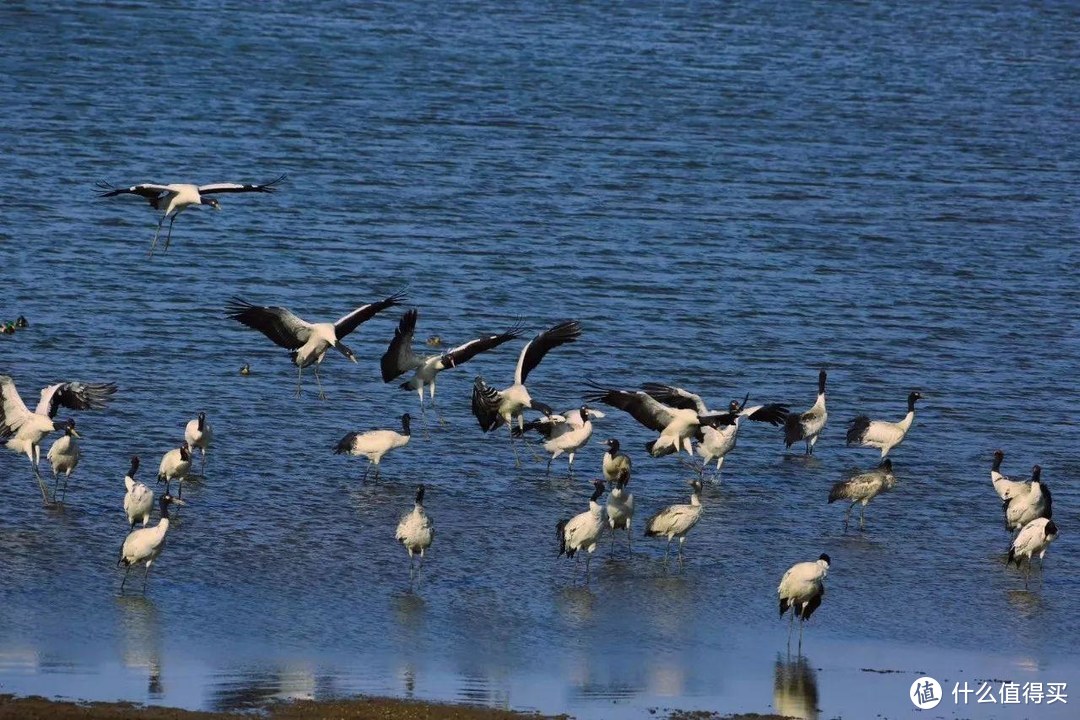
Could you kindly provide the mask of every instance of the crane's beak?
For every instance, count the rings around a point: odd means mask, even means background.
[[[73,427],[70,432],[72,433],[70,434],[76,438],[81,438],[81,436]]]

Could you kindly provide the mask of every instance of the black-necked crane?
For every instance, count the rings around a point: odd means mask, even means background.
[[[716,426],[733,422],[732,418],[728,413],[700,414],[696,409],[676,407],[660,402],[644,390],[633,391],[609,388],[590,382],[589,386],[594,390],[585,396],[585,401],[603,403],[625,411],[641,424],[659,433],[659,437],[644,446],[651,456],[660,457],[684,450],[693,457],[693,439],[698,436],[702,425]]]
[[[838,500],[851,501],[845,515],[844,531],[847,530],[851,511],[855,505],[861,503],[860,529],[864,527],[866,505],[875,497],[882,493],[887,492],[895,486],[896,479],[892,471],[892,461],[886,457],[878,467],[865,472],[856,474],[845,480],[836,483],[830,490],[828,502],[830,504]]]
[[[267,193],[275,191],[276,185],[286,177],[282,175],[270,182],[261,184],[221,183],[200,185],[181,183],[169,184],[145,183],[123,188],[116,187],[104,181],[98,183],[99,189],[104,190],[98,197],[109,197],[125,194],[133,194],[145,198],[154,209],[162,212],[149,253],[151,257],[156,247],[161,228],[167,218],[170,222],[163,250],[167,251],[170,243],[173,224],[181,211],[193,206],[206,205],[218,210],[222,209],[217,199],[205,196],[217,194],[254,192]]]
[[[907,402],[908,411],[904,418],[898,422],[871,420],[867,415],[861,415],[850,421],[846,437],[847,446],[853,446],[880,449],[882,458],[886,457],[890,450],[902,442],[913,424],[915,413],[915,402],[923,397],[920,392],[914,391],[909,394]]]
[[[645,537],[667,537],[664,559],[668,558],[670,550],[671,541],[677,538],[679,542],[678,549],[678,557],[681,563],[683,556],[683,547],[687,534],[697,524],[701,517],[703,509],[701,500],[703,490],[702,483],[695,479],[690,483],[692,491],[689,504],[672,504],[660,510],[647,520],[645,530]]]
[[[141,563],[145,564],[143,591],[145,593],[150,567],[160,555],[166,545],[166,537],[170,523],[168,509],[171,504],[185,504],[181,499],[173,497],[166,492],[160,499],[160,519],[156,526],[131,530],[124,541],[117,565],[125,565],[125,573],[120,590],[122,594],[131,566]]]
[[[434,530],[432,520],[427,514],[423,504],[425,493],[425,484],[420,484],[417,488],[413,510],[403,515],[397,526],[395,538],[408,550],[410,564],[409,568],[410,582],[411,588],[414,576],[414,556],[419,555],[419,564],[415,571],[418,585],[426,551],[431,546],[434,538]]]
[[[418,393],[422,412],[424,408],[424,386],[428,387],[431,401],[434,405],[436,388],[436,377],[441,371],[461,365],[480,353],[491,350],[521,335],[522,329],[517,325],[500,334],[478,337],[443,353],[420,356],[414,353],[412,347],[418,313],[417,309],[410,309],[404,314],[386,351],[381,359],[381,369],[383,381],[389,383],[406,372],[413,371],[412,377],[398,387],[404,390],[413,390]]]
[[[584,551],[586,555],[585,576],[587,585],[589,581],[591,554],[595,551],[599,539],[603,531],[603,507],[598,503],[605,490],[604,482],[597,480],[594,484],[594,490],[589,500],[589,509],[569,519],[560,520],[556,526],[557,540],[559,544],[559,558],[565,554],[568,558],[574,558],[579,551]]]
[[[1024,575],[1025,589],[1027,588],[1032,562],[1035,555],[1039,556],[1041,569],[1043,559],[1049,546],[1057,537],[1058,529],[1054,521],[1046,517],[1040,517],[1029,522],[1022,528],[1010,546],[1007,563],[1015,563],[1019,569],[1022,560],[1026,558],[1028,562],[1027,570]]]
[[[1052,519],[1052,497],[1049,489],[1041,475],[1041,466],[1035,464],[1032,471],[1029,493],[1006,499],[1003,504],[1006,528],[1011,531],[1019,530],[1037,518]]]
[[[395,449],[403,447],[409,443],[411,436],[411,416],[407,412],[401,416],[401,432],[384,429],[374,430],[362,433],[352,432],[345,435],[337,444],[334,449],[334,454],[348,454],[354,456],[363,456],[368,458],[369,463],[361,480],[365,480],[372,466],[375,466],[375,480],[379,478],[380,462],[384,455]]]
[[[789,625],[788,648],[790,649],[791,634],[796,615],[800,622],[800,631],[798,648],[801,653],[803,625],[821,604],[825,589],[824,584],[831,562],[829,555],[822,553],[816,562],[803,562],[795,564],[783,575],[777,590],[779,598],[779,611],[781,619],[788,609],[792,610],[791,624]]]
[[[185,440],[179,447],[171,449],[164,454],[160,464],[157,478],[159,483],[166,483],[166,494],[170,493],[172,480],[179,483],[178,498],[182,497],[183,484],[188,478],[191,472],[191,456],[190,447]]]
[[[483,431],[489,432],[505,424],[518,462],[516,448],[513,444],[512,422],[516,417],[519,429],[524,430],[524,410],[528,408],[552,414],[551,408],[545,404],[532,399],[525,385],[528,376],[551,350],[564,344],[575,342],[583,331],[579,321],[570,320],[561,322],[537,335],[525,345],[519,356],[515,371],[514,383],[500,391],[490,386],[479,376],[475,379],[472,395],[472,411]]]
[[[698,452],[702,458],[701,474],[712,461],[716,460],[716,473],[720,471],[726,455],[736,447],[741,418],[747,418],[756,422],[764,422],[776,426],[783,425],[788,415],[788,406],[779,403],[763,404],[746,407],[749,398],[748,394],[743,401],[731,401],[725,417],[714,425],[700,425],[694,437],[698,440]],[[693,410],[701,417],[721,414],[710,410],[700,396],[682,388],[656,383],[646,383],[642,388],[653,398],[670,407]]]
[[[185,440],[191,450],[199,449],[201,453],[201,473],[205,472],[206,453],[213,439],[213,432],[210,423],[206,421],[206,416],[205,412],[199,412],[197,417],[189,421],[185,427]]]
[[[553,414],[526,423],[523,429],[514,427],[511,432],[515,436],[523,436],[528,430],[534,430],[546,439],[543,445],[544,450],[551,454],[547,466],[548,473],[550,473],[551,463],[564,453],[568,454],[570,475],[572,475],[575,455],[588,441],[593,431],[592,419],[605,416],[602,412],[584,406],[561,415]]]
[[[154,493],[148,486],[134,479],[140,465],[140,458],[136,455],[131,457],[130,469],[124,479],[126,491],[123,502],[124,510],[131,529],[139,522],[145,527],[149,521],[153,505]]]
[[[64,426],[64,434],[54,441],[47,454],[47,458],[50,462],[54,479],[53,496],[53,502],[56,502],[59,475],[64,474],[65,483],[60,503],[62,504],[65,498],[70,476],[78,464],[81,455],[78,441],[79,435],[76,430],[75,419],[68,419]]]
[[[787,416],[784,427],[785,433],[785,445],[788,449],[797,442],[801,441],[805,442],[805,454],[812,455],[817,441],[827,422],[826,397],[825,389],[827,374],[823,368],[819,373],[818,380],[818,391],[815,403],[808,411],[798,414],[792,413]]]
[[[71,382],[52,384],[41,390],[39,403],[33,412],[28,409],[20,397],[11,376],[0,374],[0,438],[7,438],[6,446],[13,451],[25,453],[30,461],[45,502],[49,503],[48,492],[39,469],[41,443],[49,434],[63,427],[63,423],[54,423],[53,419],[60,406],[75,410],[104,409],[117,388],[114,384]]]
[[[1010,478],[1002,474],[1000,470],[1004,457],[1004,452],[1000,449],[994,452],[994,458],[990,474],[993,487],[1003,502],[1015,498],[1026,496],[1031,491],[1031,479]]]
[[[330,348],[336,349],[353,362],[357,362],[355,353],[341,341],[359,326],[387,308],[400,304],[405,298],[404,292],[399,292],[380,301],[363,305],[359,307],[332,323],[309,323],[296,315],[286,308],[278,306],[255,306],[239,298],[233,298],[226,306],[226,316],[262,333],[277,345],[290,351],[290,357],[298,369],[297,398],[301,393],[302,370],[307,367],[313,365],[321,399],[325,399],[319,375],[319,366]]]

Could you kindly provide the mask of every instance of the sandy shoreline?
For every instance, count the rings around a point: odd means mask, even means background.
[[[261,716],[276,720],[314,720],[326,718],[337,720],[546,720],[567,719],[569,715],[545,715],[464,705],[421,702],[383,698],[364,697],[345,700],[323,701],[303,701],[266,705]],[[0,720],[232,720],[252,717],[251,712],[204,712],[120,702],[107,703],[103,702],[84,703],[52,700],[40,697],[18,697],[0,694]],[[667,716],[674,720],[782,720],[780,715],[724,715],[708,712],[677,712]]]

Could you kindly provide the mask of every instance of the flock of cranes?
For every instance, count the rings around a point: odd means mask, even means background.
[[[471,392],[471,411],[485,434],[505,425],[516,464],[521,465],[516,446],[532,432],[542,436],[549,474],[554,461],[566,454],[571,475],[576,454],[590,441],[594,421],[605,417],[598,404],[622,410],[656,435],[643,448],[653,458],[687,453],[696,472],[687,502],[664,506],[644,521],[644,536],[665,539],[665,562],[675,539],[680,564],[686,539],[703,515],[703,482],[710,467],[715,480],[736,443],[743,420],[782,428],[786,448],[802,442],[811,455],[827,423],[825,370],[819,372],[815,403],[803,413],[794,413],[782,402],[748,406],[749,396],[729,402],[724,410],[712,410],[699,394],[670,384],[648,383],[637,389],[612,388],[589,380],[582,405],[560,414],[530,395],[525,382],[549,352],[582,338],[581,323],[566,319],[535,335],[519,352],[512,383],[500,390],[476,375]],[[59,409],[104,410],[118,389],[111,383],[60,382],[44,388],[33,413],[23,403],[10,376],[0,374],[0,434],[9,449],[28,456],[45,503],[64,502],[68,481],[80,461],[79,437],[74,418],[56,419]],[[121,593],[132,565],[144,565],[143,592],[150,568],[165,548],[172,507],[183,505],[183,483],[193,478],[193,454],[199,450],[202,470],[215,435],[204,412],[186,423],[183,441],[162,456],[156,481],[166,487],[158,499],[159,521],[150,526],[155,490],[136,479],[141,459],[132,456],[122,504],[129,525],[117,565],[126,566]],[[312,368],[321,398],[325,398],[318,370],[331,347],[355,364],[358,356],[342,341],[367,321],[407,301],[403,291],[357,307],[333,322],[309,322],[282,306],[261,306],[235,297],[225,305],[225,317],[258,331],[287,352],[297,371],[296,396],[301,396],[304,368]],[[586,510],[556,523],[558,556],[585,557],[585,582],[589,583],[591,558],[607,531],[613,551],[616,532],[625,531],[627,552],[631,552],[636,500],[630,488],[635,464],[616,438],[608,439],[600,468],[603,478],[594,481]],[[435,404],[436,376],[524,335],[521,321],[496,334],[480,335],[447,351],[419,354],[412,349],[419,311],[411,307],[403,313],[379,363],[386,384],[412,373],[398,388],[417,393],[422,413]],[[1034,556],[1042,559],[1057,534],[1049,491],[1036,464],[1031,479],[1009,479],[999,472],[1005,453],[997,451],[991,472],[992,485],[1003,502],[1006,529],[1016,532],[1007,558],[1018,565],[1026,558],[1025,588]],[[848,501],[844,530],[855,505],[861,504],[860,529],[865,525],[865,505],[897,484],[889,453],[906,438],[913,425],[920,392],[908,394],[906,415],[896,423],[859,415],[848,424],[846,445],[880,450],[881,464],[835,483],[827,502]],[[162,212],[149,253],[153,252],[165,220],[170,220],[164,246],[167,251],[176,215],[195,204],[221,208],[213,193],[273,192],[283,176],[267,184],[141,184],[121,189],[102,183],[103,197],[135,193]],[[791,629],[797,616],[801,627],[821,604],[831,560],[824,552],[816,561],[798,563],[784,573],[777,589],[781,617],[791,610]],[[335,453],[366,457],[378,478],[383,457],[411,443],[411,415],[401,415],[401,428],[347,433],[332,449]],[[395,535],[410,557],[410,584],[419,580],[425,554],[435,539],[434,525],[424,506],[425,484],[418,484],[413,508],[400,519]],[[63,432],[46,453],[54,475],[51,493],[39,468],[41,443],[54,432]]]

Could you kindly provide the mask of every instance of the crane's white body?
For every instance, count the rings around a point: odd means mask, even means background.
[[[1042,517],[1047,513],[1048,503],[1046,494],[1041,479],[1032,480],[1028,493],[1008,500],[1005,509],[1006,525],[1009,530],[1016,530],[1022,528],[1038,518]]]
[[[132,527],[139,522],[145,527],[149,521],[153,507],[154,493],[149,487],[142,483],[136,481],[129,473],[124,479],[126,490],[123,502],[123,507],[129,523]]]
[[[187,423],[185,427],[185,440],[192,449],[198,448],[201,452],[203,464],[205,465],[205,457],[213,439],[213,432],[211,424],[204,419],[200,429],[200,418],[194,418]]]
[[[420,485],[413,510],[403,516],[397,526],[395,538],[407,549],[410,560],[410,584],[413,578],[413,556],[420,555],[419,568],[422,569],[425,552],[432,544],[434,536],[434,530],[431,518],[427,515],[423,504],[424,486]]]
[[[54,476],[64,475],[69,477],[78,464],[81,455],[78,441],[74,436],[66,434],[54,441],[47,454],[47,458],[51,464]]]

